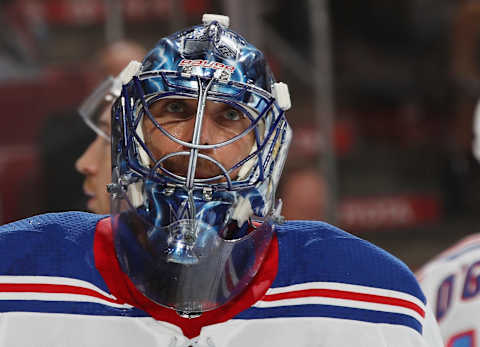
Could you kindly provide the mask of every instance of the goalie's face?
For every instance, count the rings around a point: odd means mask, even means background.
[[[213,145],[225,142],[242,133],[251,123],[250,118],[239,110],[228,104],[214,101],[207,101],[204,109],[199,138],[199,145]],[[150,112],[156,122],[171,135],[184,142],[192,142],[195,126],[198,103],[196,99],[176,98],[165,98],[157,101],[149,107]],[[251,131],[228,145],[207,149],[202,149],[198,152],[218,161],[227,171],[250,153],[254,142],[254,133]],[[167,155],[175,152],[190,151],[191,149],[173,141],[161,132],[150,118],[144,116],[143,129],[146,146],[150,149],[156,161]],[[186,177],[189,165],[189,156],[172,156],[165,160],[162,165],[167,170],[177,175]],[[195,178],[210,178],[221,174],[221,169],[211,161],[199,157],[196,164]],[[235,180],[239,170],[235,169],[230,172],[230,177]]]

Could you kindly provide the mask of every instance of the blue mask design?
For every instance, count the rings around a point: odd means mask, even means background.
[[[182,31],[161,40],[145,58],[139,72],[123,87],[122,94],[112,107],[112,165],[113,221],[116,250],[123,269],[142,292],[156,302],[182,312],[202,312],[223,305],[241,292],[257,272],[280,216],[274,207],[275,193],[289,146],[291,131],[285,118],[285,88],[275,82],[262,53],[237,34],[214,21]],[[241,129],[230,138],[217,143],[200,143],[206,114],[205,107],[211,102],[220,103],[244,116],[249,125]],[[172,100],[195,100],[196,104],[192,140],[178,138],[165,127],[153,110],[155,105],[163,105]],[[212,154],[218,149],[229,148],[249,135],[254,143],[250,153],[229,167]],[[154,131],[179,146],[180,151],[159,155],[151,143],[150,134],[144,135],[144,122],[150,122]],[[199,161],[208,162],[213,169],[211,177],[197,176]],[[168,165],[174,157],[188,162],[187,168],[180,173]]]

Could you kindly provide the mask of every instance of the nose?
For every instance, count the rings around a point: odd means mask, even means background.
[[[208,114],[204,114],[200,136],[200,144],[205,145],[211,145],[216,143],[217,141],[218,131],[213,123],[212,116],[211,118]]]
[[[199,144],[206,145],[210,145],[215,143],[216,134],[214,125],[210,117],[205,113],[203,116],[200,132]],[[182,126],[177,128],[174,132],[169,132],[174,136],[186,142],[191,142],[193,139],[195,127],[196,117],[192,117],[187,121],[183,122]]]
[[[100,140],[97,136],[97,139],[89,145],[89,146],[81,156],[75,163],[75,167],[78,172],[86,176],[94,174],[98,172],[99,167],[96,159],[98,150],[97,146],[98,147]]]

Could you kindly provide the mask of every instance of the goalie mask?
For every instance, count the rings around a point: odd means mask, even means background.
[[[204,24],[190,28],[163,39],[147,55],[142,64],[131,62],[129,75],[123,82],[122,92],[112,108],[112,183],[109,187],[112,197],[112,219],[117,256],[122,267],[139,290],[151,300],[190,317],[223,305],[242,292],[258,271],[273,234],[274,225],[280,221],[280,208],[274,204],[275,192],[287,153],[291,135],[284,113],[290,106],[287,85],[275,82],[262,53],[228,28],[228,17],[204,15]]]

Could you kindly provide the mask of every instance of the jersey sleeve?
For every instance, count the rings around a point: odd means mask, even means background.
[[[368,242],[330,225],[318,222],[293,222],[283,226],[279,233],[279,257],[278,274],[272,288],[268,293],[268,304],[264,304],[265,308],[278,304],[277,312],[287,312],[298,317],[307,315],[325,320],[332,318],[337,323],[342,322],[346,329],[361,327],[372,336],[377,336],[377,346],[383,346],[381,339],[388,346],[442,346],[437,324],[426,304],[426,299],[415,276],[403,262],[384,250]],[[332,334],[334,330],[330,330],[325,333]],[[358,340],[356,345],[361,345],[362,341]],[[345,336],[335,336],[343,339]]]
[[[480,234],[472,234],[441,253],[422,267],[416,274],[427,299],[427,305],[438,323],[443,341],[448,346],[474,347],[480,336]]]

